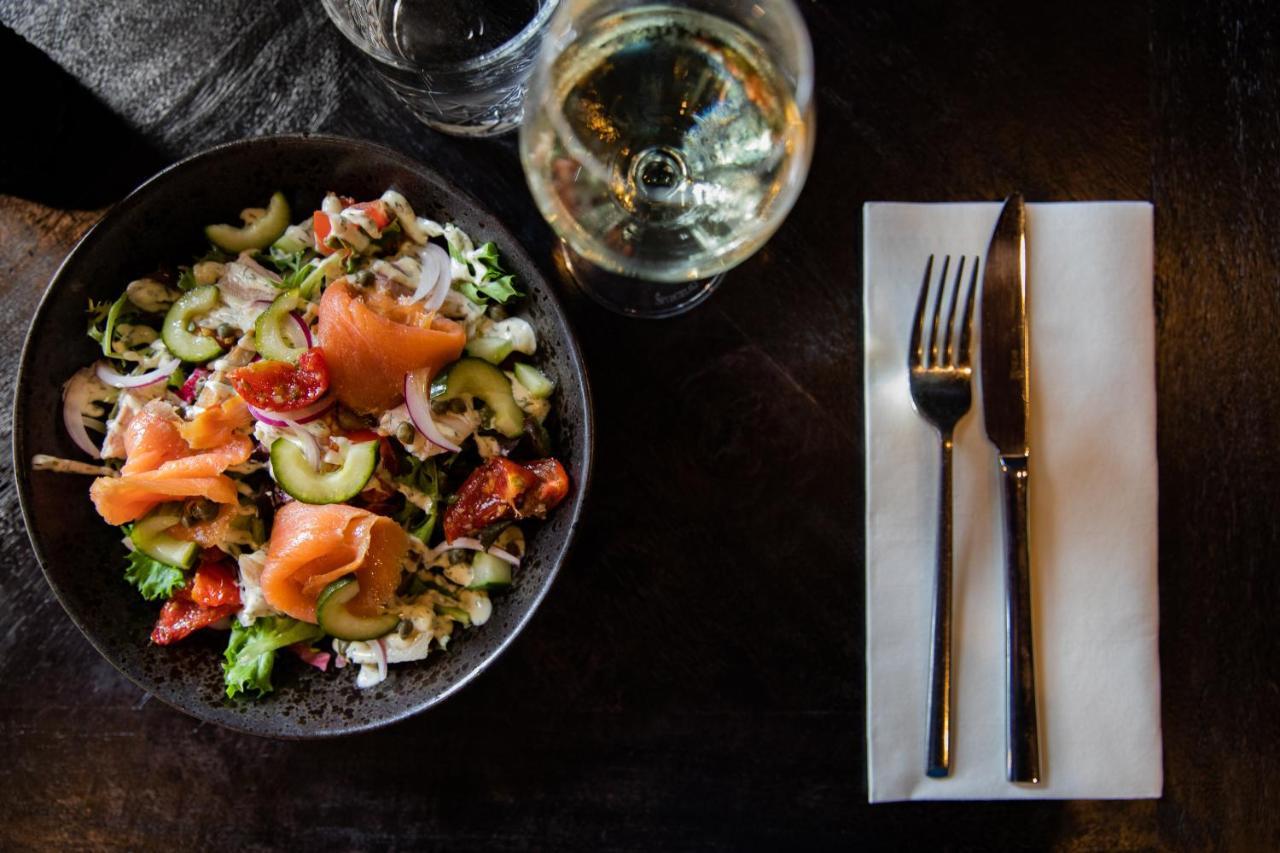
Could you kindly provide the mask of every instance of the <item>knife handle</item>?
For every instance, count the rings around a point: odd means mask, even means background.
[[[1007,777],[1009,781],[1034,784],[1040,781],[1040,762],[1033,645],[1029,543],[1029,514],[1028,510],[1029,474],[1027,456],[1000,456],[1003,493],[1006,566]]]

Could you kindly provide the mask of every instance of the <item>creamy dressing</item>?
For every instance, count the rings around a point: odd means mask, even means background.
[[[550,411],[550,401],[546,398],[538,398],[533,396],[527,387],[520,383],[513,371],[504,371],[511,384],[513,398],[519,408],[527,414],[533,417],[540,423],[544,422]]]
[[[39,471],[50,471],[62,473],[71,473],[95,476],[115,477],[120,475],[117,470],[107,466],[103,466],[65,459],[44,454],[35,454],[32,458],[32,469]]]
[[[393,190],[388,190],[381,197],[395,216],[406,236],[413,242],[421,245],[426,243],[428,238],[442,236],[445,232],[445,228],[438,223],[425,217],[416,217],[412,208],[402,194]]]
[[[273,615],[277,612],[267,603],[261,588],[260,578],[266,562],[266,549],[243,554],[238,558],[240,592],[242,608],[237,617],[241,624],[248,627],[259,617]]]
[[[181,296],[180,292],[150,278],[143,278],[131,282],[126,286],[126,291],[129,301],[145,312],[156,314],[162,314]]]

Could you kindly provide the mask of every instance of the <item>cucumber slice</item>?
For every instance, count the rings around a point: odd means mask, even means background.
[[[502,372],[488,362],[475,358],[464,358],[455,363],[449,370],[438,395],[439,399],[447,400],[468,396],[482,400],[493,414],[493,427],[507,437],[515,438],[523,434],[524,414],[513,397],[510,383]],[[432,396],[436,397],[436,384],[433,383]]]
[[[547,377],[539,370],[531,365],[523,363],[517,363],[514,367],[514,373],[517,381],[527,389],[531,397],[541,399],[548,397],[554,389],[554,382]]]
[[[378,441],[370,441],[352,444],[342,465],[331,472],[321,473],[313,468],[300,448],[290,439],[282,437],[272,443],[270,452],[272,473],[277,483],[292,497],[305,503],[314,504],[340,503],[350,499],[360,493],[374,472],[378,459]]]
[[[293,289],[286,292],[275,299],[270,306],[261,313],[255,322],[255,346],[263,358],[294,363],[307,348],[293,346],[285,332],[285,324],[295,325],[289,314],[296,309],[300,301],[299,289]]]
[[[309,232],[299,226],[288,226],[282,235],[272,243],[272,248],[288,254],[304,251],[311,248],[311,243],[305,239]]]
[[[162,338],[169,351],[185,362],[196,363],[206,362],[222,354],[223,349],[214,338],[195,334],[188,330],[193,318],[213,310],[220,301],[220,293],[216,285],[203,285],[192,289],[173,303],[166,315],[162,328]]]
[[[278,191],[272,195],[265,215],[254,222],[239,228],[225,224],[210,225],[205,228],[206,237],[219,248],[232,253],[265,248],[280,237],[289,225],[290,213],[288,204],[283,194]]]
[[[512,342],[505,338],[485,336],[473,339],[467,342],[465,350],[468,354],[484,360],[494,365],[500,364],[511,352],[513,348]]]
[[[391,614],[373,617],[360,616],[351,612],[346,606],[359,592],[359,584],[354,578],[345,577],[329,584],[322,592],[317,602],[316,613],[319,626],[328,634],[339,639],[351,641],[373,640],[386,635],[396,628],[400,618]]]
[[[474,557],[471,568],[472,569],[470,581],[465,585],[469,589],[486,589],[511,585],[512,579],[512,568],[509,563],[488,553],[480,552]]]
[[[188,569],[193,565],[198,549],[197,542],[178,539],[168,534],[167,530],[180,522],[180,518],[175,515],[154,515],[143,519],[134,525],[130,538],[134,546],[149,557],[162,563],[184,569]]]

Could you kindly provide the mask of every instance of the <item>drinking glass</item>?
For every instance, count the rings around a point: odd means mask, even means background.
[[[749,257],[775,232],[794,203],[808,170],[813,144],[812,47],[802,18],[792,0],[689,0],[639,4],[622,0],[559,0],[537,59],[520,134],[520,151],[529,186],[541,211],[561,239],[559,259],[573,282],[604,307],[636,317],[665,317],[688,310],[711,294],[724,272]]]
[[[542,35],[556,5],[556,0],[323,0],[323,7],[341,32],[370,58],[394,93],[428,126],[452,135],[479,137],[495,136],[513,130],[519,124],[527,82]]]

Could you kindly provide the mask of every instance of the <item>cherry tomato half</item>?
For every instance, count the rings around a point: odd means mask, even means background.
[[[329,373],[321,349],[313,348],[306,351],[300,356],[296,365],[274,360],[261,360],[229,372],[228,377],[238,394],[252,406],[270,411],[287,412],[303,408],[319,400],[329,388]]]
[[[509,519],[532,517],[542,518],[567,495],[569,482],[567,474],[557,460],[548,458],[521,465],[503,457],[493,457],[474,471],[458,490],[456,502],[445,511],[444,530],[447,541],[474,535],[491,524]]]

